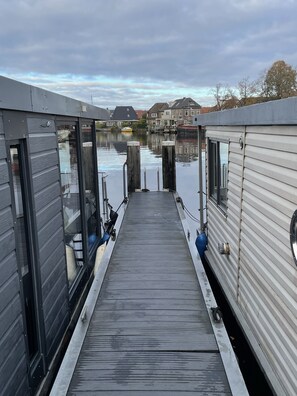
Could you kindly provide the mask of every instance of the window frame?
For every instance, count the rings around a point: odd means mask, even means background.
[[[297,267],[297,211],[296,209],[292,216],[290,224],[290,242],[292,254],[294,261],[294,262]]]
[[[91,128],[92,151],[95,176],[95,191],[97,211],[97,223],[100,224],[100,216],[99,182],[97,176],[98,167],[96,137],[96,127],[95,120],[93,119],[57,116],[55,120],[56,126],[57,140],[59,127],[65,125],[74,126],[75,130],[77,165],[77,170],[79,193],[82,237],[83,265],[71,285],[68,282],[69,303],[70,311],[73,311],[90,276],[93,270],[95,263],[96,253],[101,235],[101,231],[99,226],[96,242],[89,249],[88,242],[88,233],[87,222],[85,212],[85,203],[86,199],[84,165],[83,142],[83,125],[88,124]],[[58,152],[59,171],[61,175],[61,166],[59,153]],[[66,259],[66,250],[65,229],[64,232],[65,257]],[[64,219],[64,211],[61,212]],[[60,184],[61,182],[61,177],[60,175]]]
[[[33,199],[32,170],[30,169],[28,139],[26,138],[18,138],[14,139],[7,139],[6,146],[10,188],[11,188],[11,207],[14,225],[15,245],[15,251],[17,262],[20,287],[21,312],[23,323],[26,353],[26,362],[28,369],[28,373],[29,385],[33,390],[37,388],[41,377],[45,375],[47,367],[43,357],[46,351],[46,344],[43,312],[41,304],[42,298],[40,275],[40,269],[38,263],[37,231],[35,213],[33,205]],[[18,168],[21,193],[22,209],[23,211],[22,216],[18,216],[14,182],[13,161],[11,153],[12,147],[17,150],[19,169]],[[20,250],[21,237],[18,235],[17,218],[24,217],[24,230],[26,233],[26,257],[28,264],[28,271],[23,274],[20,255],[24,253]],[[36,339],[35,352],[31,348],[29,338],[30,329],[32,330]],[[26,310],[28,291],[32,300],[31,311],[32,315],[31,318]]]
[[[71,301],[78,287],[85,272],[87,260],[86,249],[86,243],[84,235],[85,234],[84,215],[84,208],[82,204],[83,199],[82,174],[82,164],[81,151],[80,147],[81,143],[79,129],[80,126],[78,120],[67,119],[63,120],[57,120],[56,122],[58,145],[58,155],[59,167],[61,190],[61,195],[63,206],[63,220],[64,218],[63,227],[64,237],[65,253],[65,257],[67,257],[67,251],[66,246],[68,245],[67,238],[67,233],[65,229],[65,213],[62,185],[62,179],[61,164],[62,166],[59,147],[59,133],[60,127],[68,126],[70,130],[72,128],[75,145],[74,155],[76,159],[76,176],[78,191],[78,204],[77,208],[79,211],[79,221],[81,232],[81,247],[82,257],[80,258],[75,257],[75,252],[73,257],[76,264],[80,261],[80,265],[77,268],[77,270],[73,279],[69,280],[69,275],[67,270],[69,296]],[[67,259],[66,264],[67,266]]]
[[[226,215],[228,207],[227,203],[228,195],[228,184],[229,162],[229,156],[230,142],[231,141],[227,140],[208,138],[208,197],[209,201],[213,203],[222,213]],[[221,180],[222,182],[221,171],[222,165],[220,151],[220,144],[226,144],[228,148],[227,166],[226,173],[226,179],[224,188],[226,189],[226,195],[225,199],[222,199],[222,189]]]

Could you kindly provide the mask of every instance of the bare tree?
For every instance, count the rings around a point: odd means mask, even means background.
[[[256,103],[260,101],[261,101],[260,95],[261,89],[261,81],[260,79],[252,81],[249,80],[249,76],[239,81],[237,88],[238,89],[239,97],[238,106],[244,106]]]
[[[221,83],[217,83],[215,87],[215,88],[212,89],[212,93],[214,97],[215,101],[215,110],[221,110],[222,98],[223,85]]]
[[[266,71],[256,80],[250,81],[249,77],[244,78],[238,82],[236,90],[220,83],[216,84],[215,88],[211,91],[214,97],[215,101],[214,111],[218,111],[238,107],[249,105],[269,100],[279,99],[297,95],[297,70],[287,64],[282,59],[273,63],[271,67]]]
[[[236,95],[234,90],[228,86],[220,83],[218,83],[212,91],[215,101],[215,105],[214,110],[218,111],[232,108],[237,107],[238,107],[238,99]]]

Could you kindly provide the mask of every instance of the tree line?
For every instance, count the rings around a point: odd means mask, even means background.
[[[297,70],[282,60],[278,60],[256,80],[252,81],[248,78],[244,78],[238,82],[237,86],[234,88],[218,83],[212,91],[215,101],[215,105],[212,109],[215,111],[245,106],[258,103],[285,98],[297,95]]]

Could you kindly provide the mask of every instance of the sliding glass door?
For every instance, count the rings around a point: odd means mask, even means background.
[[[67,274],[68,274],[69,287],[71,288],[83,268],[84,262],[83,235],[82,220],[81,205],[79,168],[78,151],[77,124],[68,124],[58,125],[58,139],[62,195],[64,224],[64,229],[66,248]]]

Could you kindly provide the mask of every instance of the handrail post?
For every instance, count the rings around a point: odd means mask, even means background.
[[[140,163],[140,142],[134,141],[131,141],[127,142],[127,163],[128,185],[128,193],[134,192],[136,190],[141,188],[141,184]]]
[[[175,154],[175,142],[173,141],[163,141],[162,144],[162,162],[163,184],[163,189],[168,189],[171,191],[176,191],[176,177]]]
[[[108,213],[108,203],[107,192],[107,188],[106,179],[108,175],[106,175],[103,171],[102,173],[101,179],[102,187],[102,214],[105,219],[107,219]]]
[[[144,170],[144,189],[147,190],[147,186],[146,171],[146,167]]]
[[[127,163],[126,161],[123,165],[123,193],[124,201],[127,197],[126,180],[126,173]]]

